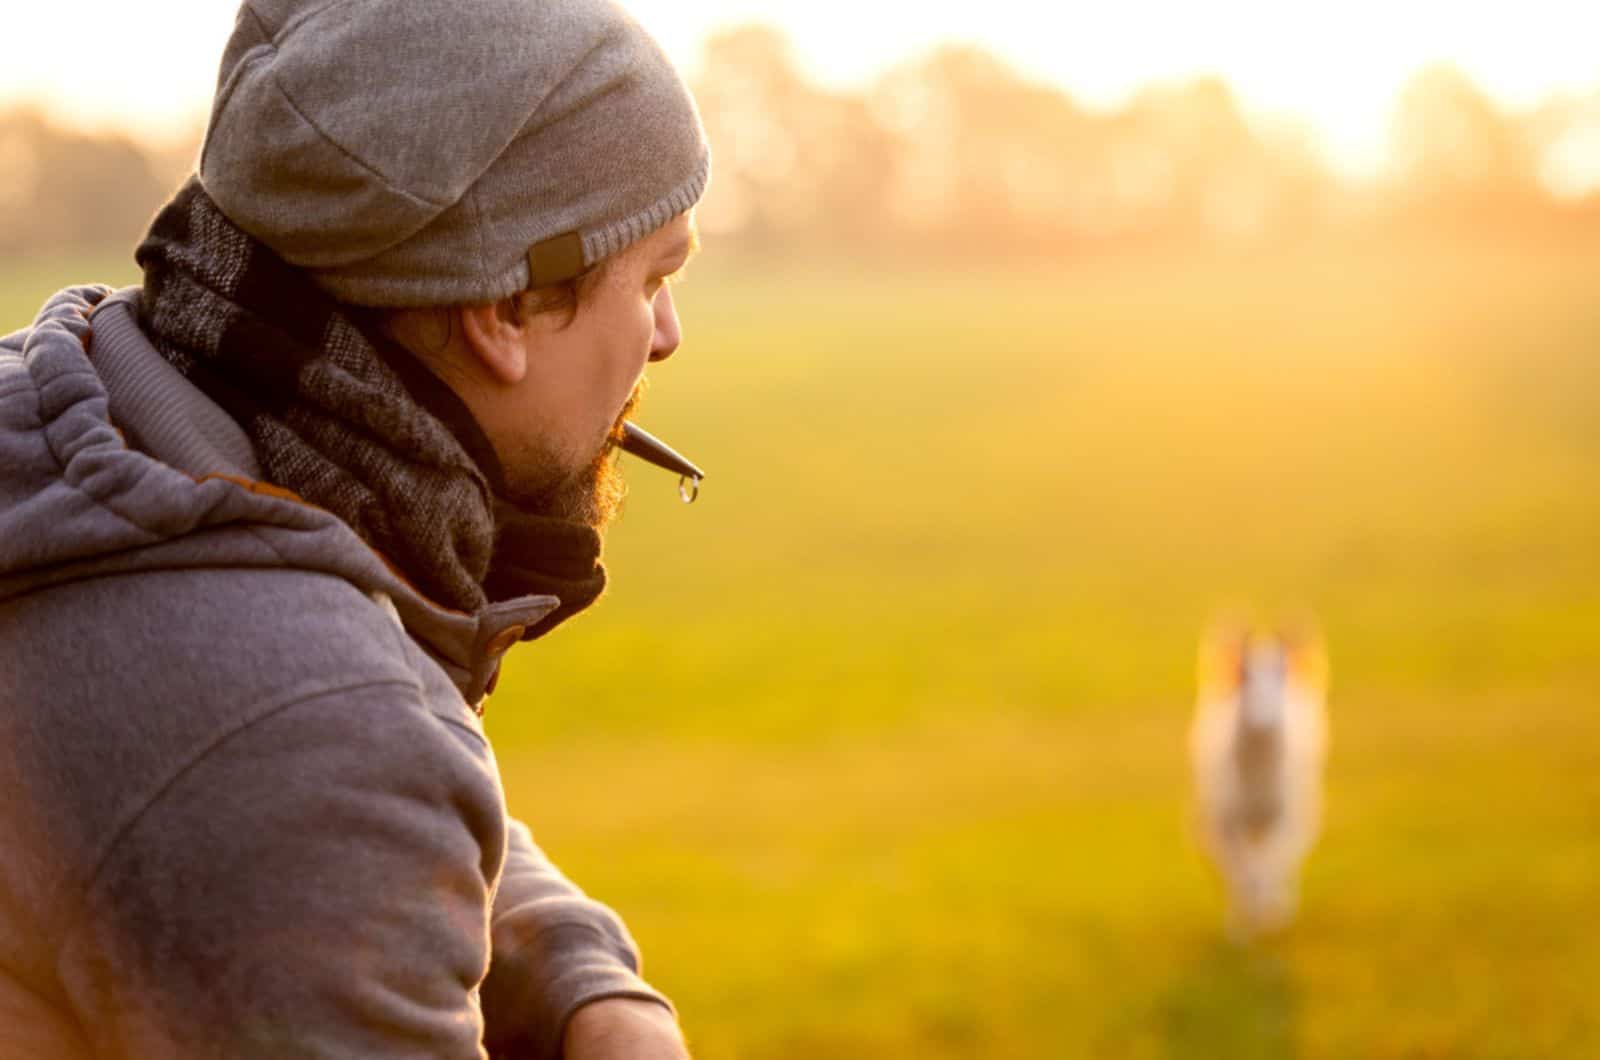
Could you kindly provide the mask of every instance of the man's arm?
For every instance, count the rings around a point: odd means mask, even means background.
[[[493,958],[483,994],[487,1044],[496,1060],[622,1060],[675,1060],[687,1056],[670,1004],[639,977],[639,951],[620,920],[605,906],[588,898],[550,863],[520,821],[510,823],[506,864],[492,919]]]
[[[565,1060],[688,1060],[688,1053],[675,1017],[671,1012],[654,1003],[615,998],[595,1002],[578,1009],[568,1024],[565,1036]]]

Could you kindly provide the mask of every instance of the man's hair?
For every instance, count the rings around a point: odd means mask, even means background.
[[[416,354],[438,357],[448,350],[455,336],[455,304],[408,309],[372,307],[361,310],[382,332]],[[519,322],[540,316],[560,317],[557,329],[564,329],[573,323],[582,304],[605,277],[615,256],[602,260],[576,276],[559,282],[521,290],[503,300],[510,302]],[[403,328],[396,326],[401,317],[416,323]]]
[[[565,317],[560,326],[564,328],[573,322],[582,303],[605,277],[616,256],[612,256],[594,264],[575,277],[555,283],[526,289],[509,296],[520,319],[547,314],[561,314]]]

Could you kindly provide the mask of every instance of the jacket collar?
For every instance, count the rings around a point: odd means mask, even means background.
[[[199,489],[234,493],[223,507],[236,514],[234,521],[251,524],[255,536],[267,535],[286,564],[339,574],[367,593],[388,597],[402,626],[442,665],[469,703],[479,703],[493,684],[501,659],[526,631],[560,606],[558,598],[547,595],[526,596],[490,603],[472,615],[448,609],[425,597],[338,518],[262,481],[249,439],[231,417],[167,363],[136,324],[137,286],[90,301],[83,310],[92,315],[93,338],[86,352],[106,396],[109,419],[123,432],[124,452],[115,455],[120,462],[154,461],[185,473]]]

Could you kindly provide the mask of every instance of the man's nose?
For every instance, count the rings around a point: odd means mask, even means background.
[[[652,363],[665,360],[675,352],[681,343],[681,329],[670,287],[663,286],[657,294],[654,302],[655,328],[649,359]]]

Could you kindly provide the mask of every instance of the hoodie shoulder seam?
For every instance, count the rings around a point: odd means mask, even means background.
[[[252,714],[247,718],[215,735],[178,763],[164,779],[119,823],[112,827],[104,849],[94,858],[79,893],[85,897],[92,891],[105,867],[127,836],[144,816],[186,775],[220,748],[235,738],[293,708],[320,699],[387,687],[403,689],[418,695],[418,702],[426,711],[426,704],[421,700],[419,688],[415,682],[392,677],[360,681],[292,695],[283,701]]]

